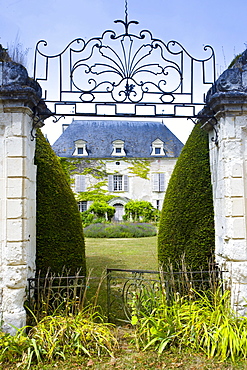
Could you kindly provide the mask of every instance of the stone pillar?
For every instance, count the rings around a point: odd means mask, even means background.
[[[207,106],[215,116],[217,122],[213,119],[205,123],[204,126],[209,132],[210,146],[210,160],[212,179],[215,217],[216,245],[216,260],[222,269],[229,271],[224,274],[226,283],[231,288],[232,306],[240,315],[247,315],[247,196],[247,53],[246,51],[234,66],[223,73],[209,91],[206,100]],[[218,134],[218,146],[216,139]]]
[[[23,327],[26,321],[26,314],[23,305],[26,296],[27,278],[34,276],[35,268],[36,234],[36,167],[34,163],[35,141],[33,136],[35,132],[35,123],[42,126],[42,122],[35,113],[40,111],[41,90],[37,84],[29,78],[27,72],[23,66],[10,62],[0,62],[0,239],[1,243],[0,254],[0,307],[2,326],[2,330],[12,333],[16,332],[12,325],[18,328]]]

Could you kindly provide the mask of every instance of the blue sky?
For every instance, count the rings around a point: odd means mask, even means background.
[[[174,1],[160,0],[128,0],[128,11],[130,20],[138,20],[140,24],[136,28],[136,33],[142,29],[147,29],[151,31],[154,37],[160,38],[165,42],[175,40],[181,43],[193,56],[198,58],[202,56],[203,45],[209,44],[214,48],[216,55],[216,67],[218,75],[223,72],[235,55],[244,51],[247,43],[246,21],[247,5],[247,0],[239,0],[235,3],[228,0],[211,0],[203,1],[189,0],[185,1],[179,0]],[[124,19],[124,0],[0,0],[1,17],[0,26],[0,43],[5,47],[12,44],[18,35],[24,49],[28,48],[28,66],[29,74],[32,75],[32,66],[35,44],[41,39],[48,41],[49,51],[53,54],[60,52],[72,40],[79,37],[89,39],[94,36],[99,36],[107,29],[120,30],[120,25],[114,25],[114,19]],[[61,133],[61,124],[54,124],[49,120],[44,130],[52,143]],[[185,122],[183,126],[178,128],[172,123],[168,126],[184,142],[192,128],[192,124]]]

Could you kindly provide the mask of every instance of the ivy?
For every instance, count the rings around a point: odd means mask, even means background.
[[[141,178],[145,179],[149,179],[148,176],[150,169],[150,163],[148,160],[142,159],[132,159],[128,160],[125,160],[126,162],[131,164],[132,165],[128,167],[130,173],[131,173]]]
[[[81,193],[75,195],[77,201],[103,201],[107,202],[114,198],[115,197],[114,195],[110,195],[108,191],[102,188],[108,185],[106,180],[103,181],[101,181],[91,186],[84,192],[79,192]]]

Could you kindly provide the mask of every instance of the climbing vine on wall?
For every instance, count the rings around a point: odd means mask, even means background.
[[[150,163],[148,160],[142,159],[129,159],[124,161],[131,164],[130,165],[128,168],[130,173],[131,173],[141,178],[145,179],[149,179],[148,176],[150,169]]]

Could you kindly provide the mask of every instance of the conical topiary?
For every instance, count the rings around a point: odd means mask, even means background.
[[[209,260],[213,257],[215,241],[213,204],[211,180],[209,160],[208,137],[207,133],[201,129],[199,123],[193,129],[178,159],[170,180],[166,193],[161,214],[158,237],[158,254],[159,262],[163,265],[167,265],[171,262],[175,270],[180,269],[183,256],[187,265],[194,270],[204,269],[208,270],[208,266]]]
[[[46,140],[40,130],[37,130],[35,161],[37,168],[37,223],[36,230],[37,234],[36,261],[36,272],[40,271],[42,275],[46,274],[48,268],[56,274],[60,274],[64,268],[72,274],[81,268],[81,274],[85,274],[86,270],[85,257],[85,248],[82,224],[77,204],[60,163],[50,145]]]

